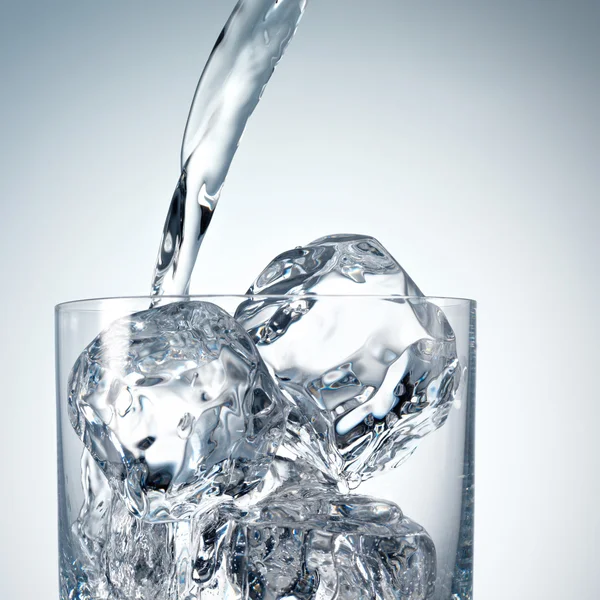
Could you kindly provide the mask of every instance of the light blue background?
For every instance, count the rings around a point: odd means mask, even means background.
[[[479,301],[476,600],[597,600],[600,580],[597,558],[600,453],[597,430],[600,412],[597,388],[600,130],[600,2],[580,0],[424,1],[313,0],[298,34],[247,129],[191,285],[194,292],[242,292],[266,262],[279,251],[329,233],[352,231],[374,234],[393,252],[427,294],[474,297]],[[178,174],[179,144],[197,77],[234,2],[225,1],[151,0],[56,1],[6,0],[0,3],[0,249],[3,290],[0,318],[2,374],[0,437],[3,489],[0,499],[0,599],[56,600],[56,508],[52,306],[73,298],[147,293],[163,221]]]

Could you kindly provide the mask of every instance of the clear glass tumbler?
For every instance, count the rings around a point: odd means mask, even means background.
[[[476,303],[470,299],[308,295],[304,296],[202,296],[164,299],[151,310],[152,298],[116,298],[69,302],[56,307],[60,600],[197,600],[201,599],[330,600],[409,599],[467,600],[472,598],[474,486],[475,336]]]

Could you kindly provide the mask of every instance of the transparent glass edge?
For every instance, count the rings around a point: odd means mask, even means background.
[[[309,293],[287,294],[232,294],[225,293],[221,294],[207,294],[172,296],[161,296],[161,300],[184,300],[188,301],[226,298],[251,299],[257,298],[276,300],[294,298],[341,299],[345,298],[354,299],[395,300],[400,299],[418,301],[440,301],[451,302],[456,306],[469,305],[477,309],[477,301],[473,299],[448,296],[413,296],[389,294],[385,295],[371,294],[313,294]],[[55,305],[54,309],[57,314],[68,311],[91,311],[95,312],[103,310],[103,306],[93,306],[102,303],[114,304],[121,302],[128,302],[145,301],[152,302],[157,297],[147,296],[125,296],[121,297],[103,297],[66,301]]]

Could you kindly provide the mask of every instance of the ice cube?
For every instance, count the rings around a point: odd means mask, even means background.
[[[420,600],[429,598],[434,589],[436,574],[436,552],[432,540],[423,528],[404,516],[396,504],[357,495],[341,495],[317,478],[314,486],[304,465],[277,458],[271,466],[271,477],[278,482],[271,493],[252,506],[241,508],[233,501],[223,503],[203,513],[195,513],[189,520],[170,523],[150,523],[132,515],[118,494],[113,493],[106,478],[86,450],[81,470],[86,500],[72,529],[76,557],[63,565],[64,598],[76,597],[98,600],[153,600],[157,598],[195,600],[251,600],[373,600]]]
[[[236,568],[235,556],[230,553],[235,544],[231,536],[238,533],[233,517],[242,514],[233,508],[226,510],[226,502],[204,513],[196,513],[191,519],[169,523],[150,523],[132,515],[118,494],[113,493],[107,479],[87,450],[84,450],[82,461],[82,483],[84,491],[84,501],[77,520],[71,527],[67,560],[62,565],[62,597],[95,600],[143,600],[170,599],[174,600],[241,599],[242,595],[231,574]]]
[[[191,572],[188,597],[201,600],[245,599],[249,597],[243,594],[237,574],[244,565],[244,556],[239,554],[240,549],[244,551],[243,545],[239,543],[238,539],[243,533],[238,521],[240,513],[228,505],[222,505],[210,513],[200,522],[194,523],[190,542]]]
[[[299,499],[319,493],[332,495],[337,492],[337,482],[321,471],[316,469],[310,462],[292,459],[278,455],[274,459],[264,480],[250,493],[234,501],[233,506],[240,510],[247,510],[275,495],[281,495],[285,493],[287,497],[295,497]],[[286,450],[280,447],[281,454],[286,454]]]
[[[173,538],[168,525],[145,522],[131,515],[122,501],[111,489],[107,479],[87,450],[84,450],[82,461],[82,481],[84,493],[84,502],[77,520],[71,527],[70,543],[72,558],[63,568],[63,578],[72,589],[62,591],[64,598],[87,598],[97,600],[152,600],[165,597],[173,584],[174,556]],[[78,595],[73,596],[74,589]],[[77,581],[73,581],[75,573]]]
[[[292,407],[288,421],[284,448],[353,488],[377,472],[396,466],[411,454],[418,439],[442,425],[447,417],[460,377],[454,333],[441,309],[425,299],[413,281],[386,249],[374,238],[358,235],[332,235],[279,255],[264,270],[246,293],[255,296],[240,305],[235,315],[257,345],[262,357],[276,376]]]
[[[245,594],[243,598],[259,598],[263,600],[371,600],[375,598],[394,600],[423,600],[430,597],[434,591],[436,572],[436,552],[432,540],[423,528],[404,516],[399,508],[391,503],[362,496],[322,495],[301,499],[283,494],[266,500],[247,515],[236,538],[236,555],[244,558],[244,566],[232,575]]]
[[[198,510],[206,510],[224,497],[239,497],[256,487],[266,474],[283,435],[287,406],[250,338],[232,317],[212,303],[186,301],[153,308],[116,321],[87,347],[75,364],[69,382],[69,406],[72,425],[118,494],[124,499],[132,514],[157,523],[183,519]]]
[[[115,496],[112,505],[112,510],[106,543],[100,555],[101,565],[106,575],[109,599],[122,600],[138,599],[151,600],[158,598],[166,598],[172,582],[172,573],[174,568],[172,536],[168,524],[148,523],[132,515],[121,500]]]

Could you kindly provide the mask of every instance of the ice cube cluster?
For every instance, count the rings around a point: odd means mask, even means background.
[[[260,274],[233,316],[208,301],[174,301],[119,319],[89,344],[74,365],[69,382],[69,417],[83,443],[82,474],[84,502],[65,551],[69,569],[63,576],[63,600],[192,600],[209,599],[316,600],[427,599],[433,594],[436,576],[436,549],[428,533],[392,503],[348,492],[364,481],[407,460],[422,437],[444,425],[461,377],[453,331],[440,308],[425,299],[410,277],[377,239],[357,235],[333,235],[278,255]]]

